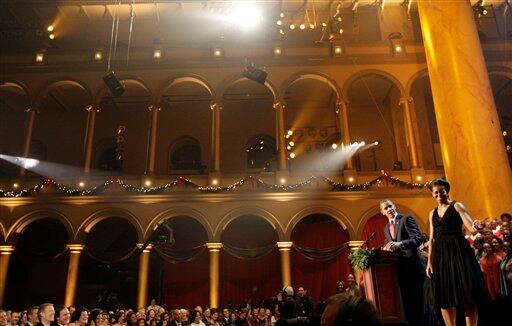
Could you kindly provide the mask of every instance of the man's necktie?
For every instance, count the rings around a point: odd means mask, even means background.
[[[395,238],[394,233],[395,235],[395,221],[392,220],[390,223],[390,227],[389,227],[391,238],[393,239]]]

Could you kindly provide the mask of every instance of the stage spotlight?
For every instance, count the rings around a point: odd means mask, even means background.
[[[54,26],[53,25],[49,25],[47,28],[48,33],[49,32],[53,32],[54,30]]]
[[[403,50],[402,46],[400,44],[396,44],[394,47],[394,52],[397,54],[401,53]]]
[[[252,66],[248,66],[242,74],[245,77],[249,79],[257,82],[263,85],[265,82],[268,74],[264,71],[260,69],[256,68]]]
[[[292,152],[292,153],[289,154],[289,157],[293,159],[294,158],[296,157],[296,154]]]
[[[79,185],[80,189],[81,188],[85,187],[85,182],[81,181],[80,181],[78,185]]]
[[[38,52],[40,53],[36,53],[35,60],[36,63],[44,63],[45,55],[43,52]]]
[[[343,50],[341,45],[335,45],[334,48],[334,55],[339,56],[343,53]]]
[[[343,34],[344,30],[341,28],[340,27],[339,32],[340,35]]]
[[[18,183],[14,183],[13,186],[13,188],[17,189],[19,186],[19,184]]]
[[[281,30],[280,28],[279,33],[282,35],[286,34],[285,33],[282,28]]]
[[[348,180],[351,184],[352,183],[354,182],[354,177],[349,177]]]
[[[53,40],[54,38],[55,40],[55,34],[51,33],[50,35],[49,33],[49,39]]]
[[[103,79],[105,83],[113,95],[117,97],[122,95],[125,91],[124,87],[119,81],[115,75],[113,71],[103,77]]]
[[[242,5],[244,6],[239,6],[233,9],[228,17],[230,21],[245,28],[251,29],[256,27],[261,22],[262,18],[261,12],[257,7],[248,5]]]
[[[339,146],[335,143],[334,143],[331,145],[332,149],[337,149],[338,147]]]
[[[505,137],[509,134],[508,133],[507,131],[503,131],[502,135]]]
[[[279,20],[275,23],[279,26],[283,25],[282,24],[282,21],[280,20]]]
[[[305,28],[305,24],[303,23],[301,24],[300,24],[299,28],[302,30],[306,29]]]
[[[293,147],[295,144],[292,140],[291,142],[290,140],[289,145]]]
[[[284,14],[282,11],[280,14],[281,19],[282,18],[284,18]]]
[[[322,25],[323,27],[327,27],[327,23],[323,22]]]
[[[216,57],[221,57],[223,54],[223,52],[221,48],[214,48],[213,51],[213,56]]]
[[[281,184],[285,184],[286,183],[286,179],[285,178],[281,178],[280,180]]]
[[[273,52],[275,56],[280,56],[282,53],[282,49],[279,47],[275,47]]]
[[[96,51],[95,49],[94,56],[94,61],[99,62],[103,60],[103,51],[99,49],[97,49]]]
[[[212,181],[212,185],[218,185],[218,180],[217,179],[213,179]]]
[[[292,148],[292,147],[288,145],[287,148],[287,150],[291,150]]]
[[[417,181],[422,181],[423,179],[423,177],[418,175],[416,178]]]
[[[292,130],[288,130],[287,133],[287,135],[292,136],[293,135],[293,131]]]
[[[314,29],[315,28],[315,24],[311,23],[310,23],[309,27],[311,28],[309,29]]]
[[[162,50],[160,49],[154,49],[153,56],[153,58],[157,61],[161,59],[162,57]]]
[[[375,141],[374,144],[376,146],[380,145],[379,144],[379,141]]]
[[[294,24],[290,24],[289,28],[292,30],[296,29],[295,28],[295,25]]]
[[[152,183],[150,180],[146,180],[145,182],[145,186],[148,187],[149,187],[153,184]]]

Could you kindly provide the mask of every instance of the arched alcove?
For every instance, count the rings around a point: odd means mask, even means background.
[[[14,253],[11,258],[8,274],[9,278],[5,295],[5,306],[21,309],[37,302],[59,302],[63,300],[65,291],[68,260],[68,255],[66,251],[66,246],[70,240],[67,227],[57,218],[52,218],[50,213],[41,218],[36,217],[17,234]]]
[[[220,263],[220,298],[222,307],[228,304],[239,306],[250,300],[253,305],[259,305],[262,300],[272,296],[281,287],[279,255],[276,245],[278,238],[278,234],[272,225],[262,217],[254,215],[243,215],[234,219],[226,226],[221,235],[221,242],[225,245],[235,248],[250,249],[257,251],[264,251],[267,247],[268,253],[260,258],[252,259],[236,257],[223,250]]]
[[[305,257],[296,250],[292,250],[291,258],[292,264],[292,283],[296,289],[299,286],[304,286],[310,295],[314,298],[315,302],[323,301],[335,293],[336,281],[340,280],[345,281],[347,276],[352,270],[348,258],[349,251],[348,244],[346,250],[339,256],[327,261],[319,261],[311,260]],[[291,240],[294,244],[303,248],[326,249],[324,248],[340,247],[345,244],[350,240],[348,232],[343,227],[335,218],[325,214],[314,214],[314,213],[301,219],[293,228],[291,234]]]
[[[274,97],[271,91],[265,86],[244,78],[236,81],[228,86],[222,95],[223,107],[221,111],[221,150],[222,170],[228,172],[237,172],[244,171],[246,166],[245,158],[246,142],[250,137],[260,134],[274,135],[276,129],[275,118],[275,112],[273,108]]]

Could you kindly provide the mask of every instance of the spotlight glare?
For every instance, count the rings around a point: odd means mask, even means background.
[[[287,150],[291,150],[293,148],[291,146],[287,146]]]
[[[344,31],[341,27],[339,30],[339,34],[343,34]]]
[[[220,57],[222,54],[222,50],[219,48],[215,48],[213,52],[213,55],[216,57]]]
[[[282,28],[281,30],[280,28],[279,32],[282,36],[283,35],[285,34]]]
[[[322,24],[323,27],[327,27],[327,25],[324,21]]]
[[[339,146],[335,143],[334,143],[331,145],[332,149],[337,149],[338,147]]]
[[[21,159],[21,165],[26,169],[30,169],[36,167],[40,162],[40,161],[36,159],[32,159],[29,158],[25,159]]]
[[[365,146],[366,144],[363,140],[361,143],[362,146]]]
[[[274,49],[274,54],[277,55],[281,55],[282,51],[281,48],[277,47]]]
[[[280,14],[281,19],[282,18],[284,18],[284,14],[282,11]]]
[[[153,55],[154,59],[161,59],[162,55],[162,50],[160,49],[155,49]]]
[[[286,183],[286,179],[285,178],[281,178],[280,180],[281,184],[282,184]]]
[[[354,182],[354,177],[349,177],[348,180],[351,184],[352,183]]]
[[[309,29],[314,29],[315,28],[315,24],[311,23],[310,23],[309,27],[311,28]]]
[[[259,9],[253,6],[245,5],[236,7],[227,18],[232,22],[245,28],[250,29],[254,28],[261,22],[262,18],[261,13]]]
[[[418,175],[416,178],[417,181],[422,181],[423,179],[423,177]]]
[[[502,135],[504,136],[504,137],[508,135],[508,132],[507,131],[503,131]]]
[[[303,23],[301,24],[300,24],[299,28],[302,30],[306,29],[305,28],[305,24]]]
[[[379,141],[375,141],[374,144],[376,146],[380,145],[379,144]]]
[[[44,61],[44,53],[37,53],[36,56],[35,61],[38,63],[43,63]]]
[[[291,142],[290,140],[289,145],[293,147],[295,144],[292,140]]]
[[[291,152],[289,156],[291,157],[289,158],[293,158],[292,159],[296,157],[296,154],[292,152],[292,154]]]
[[[218,179],[213,179],[212,182],[213,185],[218,185]]]
[[[145,186],[149,187],[150,185],[151,187],[151,183],[152,184],[150,180],[146,180],[145,182]]]
[[[337,44],[334,48],[334,52],[336,55],[340,55],[342,52],[342,47],[338,45]]]
[[[79,185],[79,187],[83,188],[85,186],[85,182],[81,181],[80,181],[78,185]]]
[[[54,26],[53,25],[49,25],[47,28],[48,33],[49,32],[53,32],[54,30]]]
[[[402,46],[400,45],[395,45],[395,49],[394,47],[396,53],[401,53],[402,51]]]
[[[13,188],[18,188],[19,186],[19,184],[18,183],[14,183],[13,186]]]
[[[291,136],[292,134],[293,136],[293,131],[292,130],[288,130],[287,133],[287,135]]]
[[[94,55],[95,62],[96,61],[101,61],[103,59],[103,55],[102,51],[96,51]]]
[[[289,26],[291,30],[294,30],[295,29],[295,25],[294,24],[290,24],[290,26]]]
[[[55,40],[55,34],[51,33],[53,34],[49,34],[49,39],[53,40],[54,38]]]
[[[279,20],[275,23],[279,26],[283,25],[282,24],[282,21],[280,20]]]

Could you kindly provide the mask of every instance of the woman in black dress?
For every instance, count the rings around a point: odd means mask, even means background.
[[[478,305],[488,297],[482,273],[474,254],[462,231],[462,225],[471,233],[476,233],[473,221],[462,203],[453,201],[449,198],[450,184],[444,180],[438,179],[430,184],[431,191],[438,204],[431,212],[429,217],[430,229],[430,236],[429,257],[426,270],[427,276],[431,277],[435,301],[440,308],[446,326],[456,325],[457,307],[464,306],[466,325],[477,325],[478,319]]]

